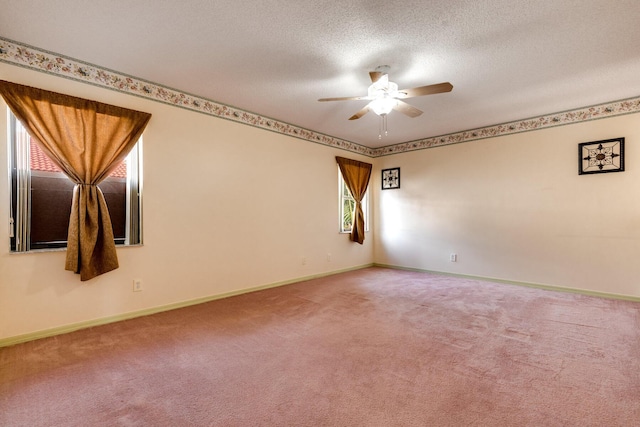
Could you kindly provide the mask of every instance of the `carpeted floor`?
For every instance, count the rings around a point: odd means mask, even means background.
[[[0,426],[631,426],[640,425],[640,303],[607,299],[446,276],[378,268],[370,268],[245,295],[0,349]]]

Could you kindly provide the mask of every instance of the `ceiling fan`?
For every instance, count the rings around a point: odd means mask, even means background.
[[[366,106],[349,118],[349,120],[355,120],[360,118],[370,111],[372,111],[383,118],[384,129],[386,135],[386,115],[395,110],[400,112],[412,118],[417,117],[423,113],[421,110],[403,101],[403,99],[420,96],[449,92],[453,89],[452,83],[447,82],[408,89],[398,90],[398,85],[390,81],[388,76],[389,66],[378,66],[375,71],[369,72],[372,83],[369,87],[367,96],[323,98],[319,99],[320,102],[333,101],[360,100],[371,100]]]

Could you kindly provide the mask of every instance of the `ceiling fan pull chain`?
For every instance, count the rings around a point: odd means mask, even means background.
[[[379,139],[383,138],[382,137],[383,131],[386,138],[388,135],[387,114],[383,114],[379,116],[381,119],[379,123]]]

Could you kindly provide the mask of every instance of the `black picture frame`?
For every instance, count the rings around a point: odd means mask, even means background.
[[[382,190],[393,189],[400,189],[400,168],[399,167],[395,168],[390,168],[381,170],[382,182]]]
[[[578,145],[579,165],[579,175],[602,173],[617,172],[624,171],[624,149],[625,137],[581,143]]]

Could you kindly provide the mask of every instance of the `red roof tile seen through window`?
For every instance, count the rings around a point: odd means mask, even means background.
[[[62,172],[40,148],[35,142],[31,141],[30,146],[30,166],[31,170],[50,172]],[[126,178],[127,171],[126,170],[126,161],[124,161],[108,176],[118,178]]]

